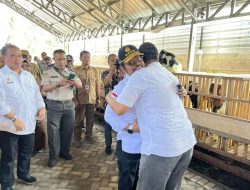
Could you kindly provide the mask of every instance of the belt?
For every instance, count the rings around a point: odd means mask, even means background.
[[[53,100],[47,99],[47,101],[50,101],[56,103],[60,103],[65,104],[74,102],[71,100],[61,100],[63,101]]]

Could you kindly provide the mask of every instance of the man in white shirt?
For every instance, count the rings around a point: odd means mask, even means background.
[[[193,148],[196,142],[191,123],[188,118],[185,110],[179,97],[176,93],[178,89],[179,82],[177,78],[161,66],[161,65],[158,61],[158,52],[156,47],[151,43],[144,43],[140,46],[139,51],[144,54],[143,59],[146,67],[141,69],[133,74],[130,78],[124,90],[116,100],[109,95],[105,98],[113,110],[118,114],[123,114],[133,107],[135,108],[142,140],[142,145],[138,184],[137,189],[140,190],[166,190],[180,189],[182,175],[188,166],[192,156]]]
[[[1,156],[0,171],[0,181],[2,190],[11,190],[14,182],[13,171],[14,163],[16,152],[18,152],[17,172],[17,176],[19,180],[27,184],[31,184],[36,182],[36,178],[29,175],[31,155],[32,154],[34,139],[34,133],[36,122],[36,120],[42,121],[45,116],[45,106],[38,86],[32,74],[26,71],[21,68],[22,62],[22,57],[20,49],[14,45],[8,44],[2,48],[2,53],[5,66],[0,71],[0,147],[2,152]]]
[[[118,160],[119,179],[118,186],[118,190],[135,190],[138,179],[138,171],[140,158],[141,146],[141,138],[139,132],[138,123],[137,125],[135,110],[132,108],[126,113],[124,115],[120,116],[113,112],[109,105],[107,105],[104,116],[105,120],[111,126],[113,130],[117,132],[117,143],[116,152]],[[122,61],[119,68],[127,73],[125,78],[116,85],[112,91],[112,95],[115,99],[122,92],[134,71],[143,67],[144,67],[143,59],[139,56],[143,55],[138,51],[136,47],[132,45],[127,45],[119,48],[119,60]]]

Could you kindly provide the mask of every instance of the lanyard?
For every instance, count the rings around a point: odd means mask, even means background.
[[[66,77],[58,68],[54,66],[55,67],[53,67],[55,71],[59,74],[65,79],[67,79],[67,75]]]

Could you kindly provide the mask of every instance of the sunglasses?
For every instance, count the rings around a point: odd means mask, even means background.
[[[127,64],[131,66],[133,66],[137,64],[137,63],[141,63],[143,61],[142,57],[138,56],[140,57],[136,57],[130,60]]]

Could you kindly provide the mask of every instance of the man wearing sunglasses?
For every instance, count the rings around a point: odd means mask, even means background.
[[[162,67],[158,60],[158,51],[154,44],[146,42],[139,47],[139,51],[143,54],[143,60],[146,67],[141,69],[133,74],[130,78],[121,94],[116,99],[112,97],[111,93],[106,96],[106,100],[111,108],[119,115],[123,115],[129,111],[134,107],[136,111],[142,142],[139,175],[139,180],[137,186],[137,190],[170,190],[174,189],[176,190],[180,189],[182,175],[188,166],[192,156],[193,148],[196,142],[191,123],[188,118],[185,110],[178,94],[179,81],[175,76]]]

